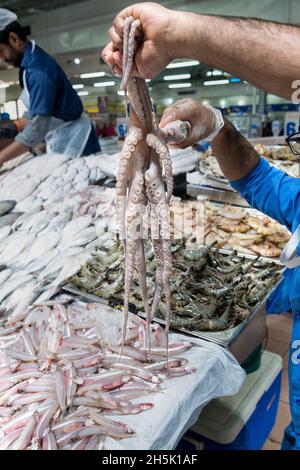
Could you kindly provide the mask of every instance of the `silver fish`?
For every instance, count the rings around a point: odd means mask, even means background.
[[[85,229],[91,224],[92,218],[89,214],[85,216],[79,217],[73,220],[67,224],[62,233],[61,242],[63,244],[64,244],[68,241],[73,239],[78,233],[83,231]]]
[[[23,275],[20,275],[12,278],[8,280],[0,290],[0,302],[4,300],[8,295],[20,286],[25,284],[31,280],[31,276],[27,274]]]

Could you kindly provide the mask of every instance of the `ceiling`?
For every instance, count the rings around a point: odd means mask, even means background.
[[[33,38],[60,63],[73,84],[84,84],[84,88],[89,94],[87,99],[104,94],[116,94],[119,88],[119,81],[112,77],[109,67],[100,60],[100,51],[108,40],[107,31],[111,24],[114,14],[125,6],[131,4],[133,0],[64,0],[4,0],[1,6],[15,11],[18,15],[22,24],[31,26]],[[226,86],[201,86],[204,80],[225,78],[221,76],[207,77],[207,73],[210,69],[202,63],[197,66],[165,70],[148,85],[153,88],[152,95],[158,98],[164,96],[183,97],[187,94],[201,94],[202,98],[223,97],[241,94],[251,96],[253,91],[251,87],[242,83],[231,84]],[[246,0],[163,0],[158,2],[167,5],[171,8],[216,14],[222,14],[250,16],[256,16],[274,20],[300,22],[300,13],[297,9],[300,0],[289,0],[288,4],[279,0],[254,0],[250,2]],[[18,79],[18,73],[17,69],[5,70],[0,61],[0,81],[9,82],[11,86],[7,90],[8,99],[15,99],[19,92],[19,88],[16,83]],[[175,75],[184,73],[192,75],[187,81],[192,82],[192,87],[188,89],[176,90],[169,89],[168,84],[173,82],[164,81],[164,75]],[[80,74],[103,71],[107,74],[103,81],[110,80],[116,81],[116,86],[109,88],[95,88],[93,83],[102,81],[102,79],[81,79]],[[81,61],[78,66],[73,62],[78,57]]]
[[[40,13],[57,9],[63,7],[71,6],[82,2],[82,0],[22,0],[7,0],[2,3],[1,7],[10,9],[19,15],[32,15]]]

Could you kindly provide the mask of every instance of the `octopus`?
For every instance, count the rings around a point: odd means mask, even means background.
[[[125,255],[125,285],[123,335],[123,347],[125,343],[128,317],[129,299],[132,286],[134,270],[138,273],[139,287],[146,317],[147,331],[147,346],[149,356],[151,351],[150,336],[150,324],[155,315],[163,294],[165,299],[166,347],[168,353],[168,336],[170,323],[171,301],[170,279],[172,271],[171,243],[169,229],[169,207],[173,190],[172,162],[167,146],[158,127],[152,103],[145,80],[133,76],[132,71],[135,53],[138,46],[138,38],[141,33],[140,21],[130,17],[125,20],[123,32],[123,73],[121,88],[125,93],[125,101],[128,125],[128,132],[121,155],[118,168],[116,189],[119,220],[119,228],[120,238],[124,241]],[[144,246],[144,240],[149,237],[151,239],[155,255],[156,265],[155,287],[151,306],[147,286],[147,273]],[[171,131],[176,136],[176,127]],[[182,125],[178,131],[182,135]],[[130,104],[128,112],[127,103],[128,99]],[[150,220],[148,227],[145,220]]]

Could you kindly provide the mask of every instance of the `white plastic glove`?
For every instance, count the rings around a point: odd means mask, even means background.
[[[203,105],[191,99],[182,99],[177,102],[166,109],[160,123],[161,134],[165,141],[172,147],[185,148],[203,140],[210,142],[216,137],[224,125],[224,122],[221,111],[218,110],[208,105]]]

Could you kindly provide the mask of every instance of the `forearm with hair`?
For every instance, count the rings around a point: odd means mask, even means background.
[[[228,120],[225,120],[224,126],[216,138],[212,141],[212,150],[225,176],[231,181],[236,181],[246,176],[256,167],[259,162],[259,156],[252,145],[240,134]]]
[[[47,116],[37,115],[29,121],[29,122],[21,133],[19,133],[15,140],[20,143],[24,144],[30,148],[33,148],[44,140],[47,133],[49,129],[51,117]]]
[[[290,100],[293,92],[292,85],[293,81],[300,80],[300,27],[255,19],[248,19],[229,17],[223,17],[186,13],[181,19],[177,26],[177,35],[181,37],[180,46],[178,40],[174,53],[178,54],[179,47],[181,56],[197,59],[210,66],[225,71],[246,81],[270,93],[281,96]]]
[[[0,166],[7,161],[11,160],[24,153],[28,151],[29,149],[27,146],[21,143],[15,141],[9,145],[0,152]]]

